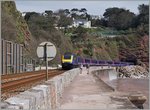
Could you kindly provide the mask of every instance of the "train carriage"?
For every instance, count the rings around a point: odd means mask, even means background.
[[[94,66],[125,66],[132,65],[132,63],[124,62],[116,61],[112,61],[98,60],[88,58],[84,58],[76,55],[74,54],[68,53],[64,53],[66,54],[62,55],[62,62],[61,60],[62,64],[62,68],[65,69],[71,69],[75,67],[79,67],[80,65],[87,66],[87,65]]]

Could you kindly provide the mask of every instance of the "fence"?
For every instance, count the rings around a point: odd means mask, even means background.
[[[2,75],[6,74],[19,73],[26,71],[25,69],[26,65],[25,63],[27,63],[23,60],[25,59],[23,53],[23,45],[14,43],[10,41],[2,40],[1,41],[1,47],[2,45],[1,51],[2,63],[1,61],[2,65]]]
[[[30,58],[24,58],[24,71],[35,71],[35,69],[36,61]]]

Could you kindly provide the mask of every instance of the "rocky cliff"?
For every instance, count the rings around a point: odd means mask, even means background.
[[[127,47],[121,47],[119,50],[119,59],[123,61],[131,61],[135,63],[136,64],[140,65],[144,67],[147,67],[148,69],[149,63],[149,36],[147,35],[143,36],[139,36],[141,37],[133,36],[135,37],[133,41],[128,45],[125,46]],[[130,46],[130,44],[133,45],[135,46]]]
[[[16,8],[15,2],[11,1],[3,2],[5,1],[1,2],[1,7],[2,11],[1,9],[2,23],[1,21],[2,25],[2,34],[1,34],[3,39],[10,40],[14,42],[19,43],[25,44],[27,42],[31,39],[31,34],[29,30],[28,26],[26,22],[23,18],[22,15]]]

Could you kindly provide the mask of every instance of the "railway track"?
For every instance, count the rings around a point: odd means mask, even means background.
[[[42,71],[29,72],[25,73],[15,74],[5,75],[1,77],[2,82],[0,83],[2,83],[1,86],[1,90],[2,94],[7,92],[14,91],[14,90],[23,86],[25,86],[38,82],[42,80],[45,80],[46,75],[45,73],[46,71],[44,70],[40,70]],[[48,75],[49,79],[55,76],[63,73],[64,72],[66,71],[62,70],[49,70]]]

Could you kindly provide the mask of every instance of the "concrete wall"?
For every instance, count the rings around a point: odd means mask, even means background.
[[[115,68],[111,67],[110,67],[104,66],[106,67],[93,69],[92,73],[96,75],[99,79],[105,82],[108,86],[114,90],[116,90],[116,86],[114,84],[110,83],[112,81],[116,79],[117,79],[118,75]]]
[[[60,99],[64,90],[64,88],[68,86],[71,82],[80,72],[81,71],[77,68],[76,68],[63,73],[63,74],[57,76],[47,81],[43,84],[41,85],[37,85],[37,86],[30,89],[17,95],[13,97],[9,98],[3,102],[1,104],[1,108],[4,109],[19,109],[36,110],[43,110],[41,109],[47,110],[54,109],[58,109],[60,105]]]
[[[92,72],[94,73],[94,74],[102,80],[106,82],[106,81],[110,81],[114,79],[117,79],[117,73],[115,69],[113,68],[110,68],[106,69],[100,69]]]

